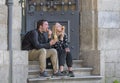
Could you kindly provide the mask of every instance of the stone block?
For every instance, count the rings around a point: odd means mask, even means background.
[[[98,32],[98,49],[101,50],[112,50],[110,49],[115,50],[120,49],[120,43],[119,45],[120,39],[120,29],[99,29]]]
[[[20,0],[13,0],[13,5],[19,7],[17,6],[21,6]],[[24,1],[26,0],[22,0]]]
[[[112,62],[116,63],[120,62],[119,58],[120,60],[120,50],[108,50],[106,51],[105,52],[105,56],[104,54],[105,58],[105,62]]]
[[[120,69],[120,63],[115,63],[115,77],[119,77],[120,79],[120,71],[119,73]],[[120,58],[119,57],[119,59],[120,59]]]
[[[13,7],[13,29],[21,29],[21,20],[22,16],[21,18],[22,14],[21,9],[22,11],[21,6],[16,6],[18,7],[14,6]]]
[[[28,65],[28,52],[26,51],[13,51],[13,65]]]
[[[82,19],[81,23],[81,27],[84,28],[92,28],[93,19],[92,18],[92,14],[93,16],[92,11],[82,11],[81,14],[81,21]]]
[[[8,51],[4,51],[0,50],[0,66],[7,65],[9,65],[9,55]]]
[[[84,60],[83,61],[83,66],[88,67],[93,67],[92,75],[93,74],[100,75],[101,72],[100,67],[101,69],[100,56],[100,52],[96,50],[86,50],[88,51],[84,50],[83,52],[83,50],[79,53],[82,53],[80,55],[80,59]]]
[[[0,0],[0,5],[5,5],[6,1],[7,0]]]
[[[98,0],[98,4],[97,2],[98,6],[98,11],[120,11],[120,0]]]
[[[13,48],[12,46],[13,50],[20,50],[21,48],[21,38],[20,33],[21,35],[21,29],[17,28],[19,29],[13,29],[12,34],[12,44]]]
[[[120,82],[120,78],[114,77],[106,77],[105,82],[106,83],[114,83],[115,79],[116,80]]]
[[[82,6],[80,7],[82,7],[82,11],[97,10],[97,0],[81,0],[80,2]]]
[[[27,83],[28,69],[28,67],[23,65],[14,65],[13,68],[13,83]]]
[[[81,45],[80,43],[81,46],[80,48],[82,49],[80,50],[85,50],[92,49],[92,32],[91,28],[81,28],[80,32],[81,34],[81,38],[80,36],[81,39],[81,43],[80,41]]]
[[[105,63],[105,76],[108,77],[115,77],[115,63]]]
[[[3,65],[3,53],[4,52],[0,51],[0,65]]]
[[[0,66],[0,80],[8,80],[9,76],[9,66],[7,65],[8,66],[4,65],[2,66]]]
[[[12,60],[13,64],[12,62],[13,66],[13,83],[27,83],[28,69],[28,52],[26,51],[15,51],[14,49],[13,54],[13,62]]]
[[[98,12],[98,27],[101,28],[120,28],[120,12],[108,11],[103,11],[101,12],[102,11]]]
[[[0,50],[6,50],[8,45],[7,44],[7,28],[3,27],[3,28],[0,27],[0,42],[1,46],[0,44]],[[3,26],[3,25],[0,24],[0,26]]]
[[[0,5],[0,24],[6,24],[7,26],[7,6],[5,5]],[[0,0],[0,2],[1,2],[1,1]]]

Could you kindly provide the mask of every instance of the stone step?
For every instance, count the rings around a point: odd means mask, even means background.
[[[29,61],[29,65],[39,65],[39,61]],[[84,61],[82,60],[73,60],[73,64],[76,63],[82,63]]]
[[[29,61],[29,70],[32,70],[39,69],[39,62],[37,61]],[[82,60],[73,60],[73,68],[80,67],[82,67],[82,64],[80,64],[84,61]],[[66,64],[65,67],[66,68],[67,68]]]
[[[93,68],[73,68],[73,71],[76,76],[78,74],[82,76],[91,75],[91,70],[92,72]],[[29,70],[28,74],[29,72],[29,77],[28,75],[29,78],[38,77],[40,72],[40,70]],[[50,69],[45,70],[51,75],[52,75],[52,70]],[[66,70],[66,69],[65,68],[65,70]]]
[[[46,77],[48,78],[44,77],[30,78],[28,78],[28,83],[103,83],[101,79],[103,76],[91,76],[93,75],[89,76],[79,76],[79,75],[75,77],[61,77],[63,76],[55,77]]]

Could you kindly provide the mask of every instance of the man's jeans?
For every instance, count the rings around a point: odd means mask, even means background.
[[[34,49],[29,51],[29,59],[30,61],[33,60],[31,61],[35,60],[39,60],[40,68],[41,73],[42,72],[45,71],[46,67],[46,59],[49,58],[50,58],[53,66],[53,70],[54,72],[58,71],[58,58],[57,51],[56,50],[52,48],[53,49],[45,49],[43,48],[38,50]]]

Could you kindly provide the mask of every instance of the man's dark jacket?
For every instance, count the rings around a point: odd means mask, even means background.
[[[50,39],[48,39],[48,34],[44,32],[45,33],[40,33],[36,28],[35,30],[29,31],[24,37],[22,43],[22,50],[26,50],[39,49],[43,48],[48,49],[50,48],[50,42],[49,44]]]

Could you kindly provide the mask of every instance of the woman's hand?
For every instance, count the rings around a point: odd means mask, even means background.
[[[66,53],[67,52],[70,52],[70,49],[69,48],[65,48]]]
[[[53,40],[50,41],[50,46],[54,45],[57,41]]]
[[[61,32],[60,35],[60,40],[62,40],[63,42],[64,35],[65,34]]]

